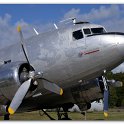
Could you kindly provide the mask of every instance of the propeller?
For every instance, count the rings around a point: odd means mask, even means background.
[[[30,79],[26,81],[19,87],[19,88],[16,93],[8,109],[8,111],[10,114],[14,114],[15,112],[18,108],[22,102],[22,100],[23,100],[25,96],[28,91],[31,84],[31,79]]]
[[[30,65],[30,64],[27,53],[26,52],[24,46],[24,41],[23,43],[24,40],[23,35],[21,29],[21,27],[19,25],[17,28],[18,33],[19,31],[20,37],[21,41],[20,39],[22,49],[26,59],[28,64]]]
[[[102,76],[103,81],[104,85],[104,116],[107,117],[108,117],[108,103],[109,91],[108,87],[107,82],[104,76]]]
[[[37,80],[38,79],[42,79],[43,85],[44,88],[48,90],[57,94],[62,95],[63,93],[63,89],[59,87],[59,86],[54,83],[52,83],[48,81],[47,80],[42,78],[42,75],[38,74],[37,75],[35,71],[32,67],[28,58],[28,56],[25,50],[24,43],[23,45],[24,41],[23,43],[24,40],[23,35],[21,29],[20,25],[19,27],[18,25],[17,30],[19,32],[21,41],[21,46],[26,59],[28,64],[29,64],[30,68],[28,78],[28,80],[24,81],[20,87],[19,87],[12,100],[9,107],[8,106],[8,110],[9,114],[14,114],[22,102],[26,95],[30,89],[31,86],[34,85],[38,85]]]
[[[107,117],[108,117],[108,101],[109,91],[108,90],[104,90],[104,116]]]

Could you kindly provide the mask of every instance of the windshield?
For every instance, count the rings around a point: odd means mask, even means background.
[[[107,32],[103,29],[105,28],[100,27],[102,28],[91,28],[91,32],[94,34],[99,34]]]
[[[91,34],[91,32],[89,28],[85,29],[83,29],[85,35],[87,35]]]
[[[83,38],[84,37],[82,31],[83,30],[76,30],[78,31],[74,31],[72,34],[73,36],[73,40],[78,40]]]

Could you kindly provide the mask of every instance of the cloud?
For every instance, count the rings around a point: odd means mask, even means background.
[[[93,21],[105,19],[110,19],[119,17],[120,13],[122,13],[122,12],[119,7],[119,5],[113,5],[109,6],[100,6],[100,8],[96,9],[97,8],[90,9],[92,10],[88,13],[85,13],[81,14],[80,9],[77,9],[73,8],[66,13],[65,12],[64,19],[66,19],[72,17],[77,17],[75,18],[91,21]]]
[[[12,18],[10,14],[5,14],[5,15],[0,17],[0,48],[3,48],[12,44],[14,44],[14,43],[19,41],[19,37],[18,33],[16,29],[18,24],[19,24],[23,27],[28,26],[23,30],[27,30],[29,26],[28,25],[27,23],[22,20],[21,20],[17,22],[13,25],[10,23]]]
[[[82,17],[83,18],[87,20],[88,20],[92,21],[93,19],[93,21],[105,19],[110,19],[111,17],[111,19],[116,17],[117,18],[119,16],[120,10],[118,5],[111,5],[110,7],[102,6],[98,9],[93,8],[88,14],[80,15],[80,19]]]
[[[71,18],[79,16],[80,9],[78,9],[72,8],[71,10],[67,12],[64,16],[64,20],[65,19]]]
[[[3,26],[8,26],[8,24],[11,18],[11,15],[7,14],[5,14],[4,17],[0,17],[0,25]]]
[[[17,30],[17,26],[20,25],[22,29],[23,33],[25,39],[31,36],[36,35],[33,29],[34,26],[40,33],[44,31],[49,28],[49,29],[53,28],[53,24],[49,23],[49,24],[42,25],[42,24],[33,25],[28,23],[22,19],[19,20],[13,24],[11,24],[12,16],[9,14],[5,14],[4,16],[0,16],[0,49],[11,45],[15,43],[19,42],[20,38],[18,33]]]
[[[111,71],[114,73],[124,72],[124,63],[123,63],[120,65]]]
[[[7,14],[6,14],[2,17],[0,17],[0,48],[4,47],[5,43],[7,45],[12,43],[10,42],[14,41],[11,39],[15,39],[11,37],[13,37],[12,33],[13,35],[15,33],[12,26],[10,25],[11,15]]]

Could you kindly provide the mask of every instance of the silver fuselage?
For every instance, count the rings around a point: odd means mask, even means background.
[[[64,89],[65,89],[65,95],[61,96],[61,97],[54,94],[48,95],[47,98],[40,96],[37,98],[31,98],[25,101],[31,102],[30,103],[29,108],[34,108],[34,106],[41,104],[53,104],[55,103],[54,99],[57,99],[58,103],[58,104],[64,102],[68,102],[72,100],[71,95],[68,96],[68,100],[66,96],[65,98],[66,92],[69,92],[69,89],[79,84],[78,80],[87,80],[95,78],[103,74],[104,70],[109,71],[107,70],[111,70],[120,64],[124,61],[124,34],[118,33],[108,33],[96,35],[86,36],[84,34],[84,38],[83,38],[79,40],[73,40],[72,33],[72,32],[76,30],[81,29],[88,27],[99,27],[98,25],[88,24],[77,24],[79,25],[75,25],[64,27],[59,29],[34,36],[30,38],[25,40],[25,45],[29,60],[31,64],[37,72],[43,73],[43,77],[48,80],[52,82],[56,83]],[[11,60],[11,62],[20,61],[26,61],[24,54],[21,47],[20,42],[17,43],[9,47],[0,50],[0,59],[1,63],[8,60]],[[42,86],[41,88],[38,84],[38,89],[35,94],[42,93]],[[34,103],[37,101],[37,104]],[[26,103],[24,103],[25,105],[26,107]],[[32,105],[31,103],[32,100]]]

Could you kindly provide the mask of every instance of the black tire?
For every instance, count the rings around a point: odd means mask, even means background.
[[[71,120],[73,119],[67,118],[63,118],[60,120]]]
[[[10,114],[6,114],[5,116],[4,114],[4,120],[10,120],[9,115]]]

